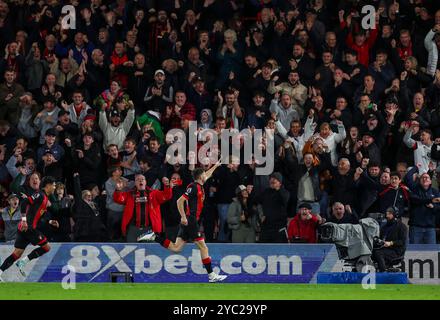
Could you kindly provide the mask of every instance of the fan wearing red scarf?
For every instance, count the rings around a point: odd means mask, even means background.
[[[146,178],[141,174],[135,175],[135,189],[128,191],[122,191],[123,185],[122,181],[116,182],[116,190],[113,195],[113,199],[117,203],[125,206],[122,219],[122,234],[127,237],[127,242],[136,242],[137,238],[151,228],[154,233],[162,233],[162,221],[160,205],[172,198],[172,190],[168,178],[163,178],[164,191],[150,189],[147,185]]]

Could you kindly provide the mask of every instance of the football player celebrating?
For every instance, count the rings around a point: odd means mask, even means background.
[[[213,167],[206,171],[201,168],[197,168],[192,172],[194,182],[188,185],[186,192],[177,200],[177,204],[178,210],[181,216],[181,222],[176,242],[172,242],[168,239],[157,233],[148,233],[138,238],[138,241],[156,241],[164,247],[173,252],[177,253],[181,251],[187,242],[195,242],[200,251],[202,262],[208,274],[209,282],[220,282],[226,279],[227,275],[219,275],[212,271],[211,259],[208,252],[208,248],[200,232],[198,223],[203,207],[205,196],[203,185],[211,176],[215,170],[221,163],[219,160]]]
[[[45,254],[50,250],[50,246],[46,237],[39,229],[46,220],[42,219],[43,215],[47,212],[47,209],[51,204],[48,197],[53,194],[56,188],[56,183],[53,177],[48,176],[43,178],[40,185],[41,189],[30,196],[27,196],[22,203],[22,216],[21,221],[18,227],[18,231],[14,246],[14,251],[4,262],[0,268],[0,282],[2,273],[14,264],[15,261],[21,274],[26,278],[26,274],[24,268],[29,261],[37,258]],[[30,244],[40,247],[35,249],[27,256],[21,260],[18,260],[22,255],[26,248]],[[57,220],[49,220],[48,223],[55,227],[59,227]]]

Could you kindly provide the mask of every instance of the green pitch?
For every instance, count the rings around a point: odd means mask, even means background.
[[[195,300],[199,299],[230,300],[268,300],[272,299],[289,300],[303,299],[308,300],[328,299],[357,300],[393,300],[397,299],[412,300],[432,299],[440,300],[440,286],[432,285],[377,285],[375,290],[365,290],[359,285],[324,285],[302,284],[192,284],[137,284],[115,283],[90,284],[78,283],[75,290],[64,290],[59,283],[0,283],[0,300],[8,299],[26,299],[35,300],[39,299],[72,300],[109,300],[113,299],[130,300],[151,300],[155,299],[174,300]]]

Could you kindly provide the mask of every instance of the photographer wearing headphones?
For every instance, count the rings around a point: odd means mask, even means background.
[[[375,245],[377,244],[379,248],[373,250],[373,258],[378,264],[379,272],[385,272],[390,267],[390,263],[395,259],[403,256],[406,250],[406,244],[408,231],[406,226],[399,220],[397,218],[398,213],[396,207],[391,207],[386,210],[386,224],[380,229],[380,239],[375,238]]]

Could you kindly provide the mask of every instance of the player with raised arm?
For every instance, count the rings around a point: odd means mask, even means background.
[[[49,196],[53,194],[56,188],[56,182],[54,178],[48,176],[43,178],[41,184],[40,183],[41,190],[36,192],[31,195],[26,197],[22,203],[22,218],[19,225],[13,253],[4,261],[0,268],[0,282],[2,273],[9,268],[15,263],[23,277],[26,277],[26,273],[24,272],[24,268],[29,261],[37,258],[45,254],[50,250],[50,246],[46,237],[39,229],[41,226],[43,215],[47,212],[47,208],[51,206],[49,199]],[[40,247],[35,249],[27,256],[23,260],[18,260],[22,255],[26,248],[30,244]],[[49,220],[48,223],[55,227],[59,227],[57,220]]]
[[[177,205],[181,218],[181,222],[176,242],[172,242],[160,234],[152,233],[145,234],[139,237],[137,241],[156,241],[164,247],[173,252],[177,253],[181,251],[187,242],[195,242],[200,251],[202,262],[208,274],[209,282],[220,282],[226,279],[227,275],[219,275],[212,271],[211,260],[208,252],[208,248],[199,230],[199,226],[198,222],[202,210],[205,197],[203,185],[212,175],[216,168],[220,166],[221,162],[219,160],[213,167],[206,171],[200,168],[195,169],[192,174],[195,181],[188,186],[186,191],[177,201]]]

